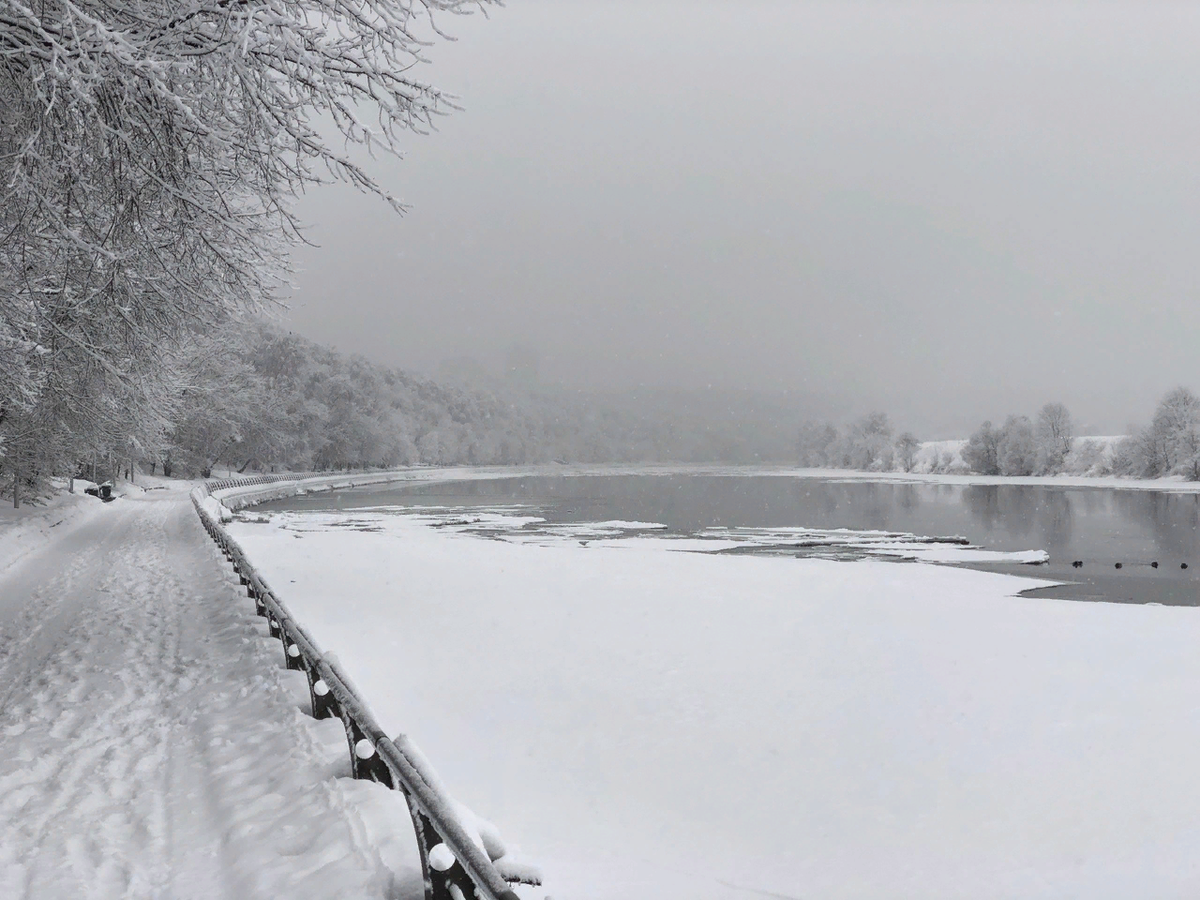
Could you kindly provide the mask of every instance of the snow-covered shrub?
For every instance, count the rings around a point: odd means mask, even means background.
[[[912,432],[905,431],[897,439],[894,447],[896,460],[901,469],[906,472],[912,472],[917,462],[918,451],[920,450],[921,444]]]
[[[1073,448],[1074,441],[1072,419],[1065,405],[1061,403],[1047,403],[1039,412],[1036,425],[1037,460],[1036,471],[1040,474],[1054,474],[1064,470],[1066,458]]]
[[[961,475],[970,473],[970,469],[961,457],[955,457],[947,458],[945,465],[945,472],[948,474]]]
[[[850,468],[868,471],[889,471],[893,465],[892,428],[888,416],[880,411],[866,416],[853,423],[848,432]]]
[[[833,449],[840,439],[838,429],[830,423],[821,423],[806,421],[800,427],[797,442],[797,454],[799,465],[806,467],[824,467],[836,465],[831,458]]]
[[[995,428],[989,420],[984,422],[977,431],[972,434],[962,452],[963,461],[971,471],[979,474],[990,475],[1000,474],[999,447],[1003,434],[1002,430]]]
[[[1101,441],[1090,439],[1081,439],[1075,443],[1070,452],[1064,455],[1061,466],[1061,470],[1073,475],[1098,475],[1107,474],[1108,464],[1108,448]]]
[[[915,459],[912,471],[919,474],[945,474],[954,470],[965,471],[966,469],[961,460],[961,451],[966,442],[962,440],[946,440],[944,441],[928,441],[920,444],[915,454]]]
[[[1139,477],[1143,475],[1145,471],[1146,452],[1143,443],[1143,433],[1139,433],[1125,437],[1114,443],[1109,454],[1109,470],[1113,475]]]

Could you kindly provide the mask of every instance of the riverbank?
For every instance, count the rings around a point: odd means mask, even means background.
[[[1106,897],[1187,895],[1200,889],[1200,791],[1187,762],[1200,734],[1191,694],[1200,677],[1200,618],[1191,610],[1012,597],[1028,579],[927,565],[695,555],[652,546],[539,545],[489,540],[379,511],[316,517],[294,512],[230,528],[295,613],[347,667],[387,728],[405,731],[423,747],[454,794],[489,819],[545,868],[549,893],[564,900],[740,898],[755,894],[794,897]],[[638,472],[668,474],[681,468],[637,467]],[[757,468],[761,474],[801,474],[801,470]],[[613,471],[570,466],[572,475]]]

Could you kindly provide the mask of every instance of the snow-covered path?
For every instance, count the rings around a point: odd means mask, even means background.
[[[337,723],[311,721],[297,706],[293,674],[279,668],[278,642],[271,642],[202,530],[184,493],[174,490],[116,502],[8,572],[0,572],[0,895],[6,898],[395,897],[411,875],[395,865],[397,835],[406,821],[401,799],[376,785],[339,779],[345,750]]]

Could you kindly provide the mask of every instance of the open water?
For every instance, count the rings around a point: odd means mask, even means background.
[[[529,508],[552,524],[620,520],[663,523],[671,534],[692,534],[709,527],[794,527],[908,532],[932,537],[961,536],[984,548],[1009,551],[1046,550],[1050,562],[1035,567],[1006,564],[975,567],[1070,583],[1030,593],[1034,595],[1117,602],[1200,606],[1200,495],[1139,490],[1045,485],[956,485],[783,476],[684,474],[534,476],[370,487],[291,498],[257,507],[261,510],[349,510],[366,507],[492,507],[511,504]]]

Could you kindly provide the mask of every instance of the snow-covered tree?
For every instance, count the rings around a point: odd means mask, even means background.
[[[912,432],[904,431],[895,441],[895,454],[901,466],[905,472],[912,472],[916,463],[916,459],[920,446],[920,442]]]
[[[801,424],[797,440],[797,452],[799,465],[809,467],[835,466],[840,463],[833,458],[835,447],[840,439],[837,428],[831,424],[807,421]]]
[[[1035,432],[1038,460],[1037,471],[1052,474],[1062,471],[1065,459],[1072,451],[1074,440],[1073,424],[1069,410],[1063,403],[1054,402],[1045,404],[1038,413]]]
[[[852,423],[848,435],[852,468],[864,470],[890,470],[893,464],[892,449],[892,426],[886,413],[874,412]]]
[[[963,460],[972,471],[986,475],[1000,475],[1000,468],[998,448],[1002,437],[1002,431],[995,428],[990,421],[985,421],[978,430],[971,435],[962,451]]]
[[[1033,474],[1036,464],[1037,449],[1033,426],[1028,417],[1009,415],[1002,429],[996,449],[997,464],[1001,475],[1009,476],[1027,476]]]
[[[260,4],[221,0],[45,0],[36,4],[8,4],[0,17],[0,287],[0,446],[9,462],[28,456],[15,442],[33,445],[46,465],[64,465],[93,426],[111,430],[110,409],[125,410],[139,430],[163,417],[156,377],[194,336],[271,302],[282,282],[286,244],[300,233],[290,203],[307,185],[337,177],[400,206],[354,158],[354,149],[395,151],[400,132],[425,129],[453,104],[447,96],[413,76],[429,39],[438,35],[434,13],[465,13],[492,0],[285,0]],[[325,140],[324,122],[340,133],[338,141]]]
[[[1153,449],[1155,474],[1179,473],[1191,480],[1200,480],[1200,399],[1186,387],[1178,387],[1167,393],[1160,402],[1152,421],[1147,443]]]

